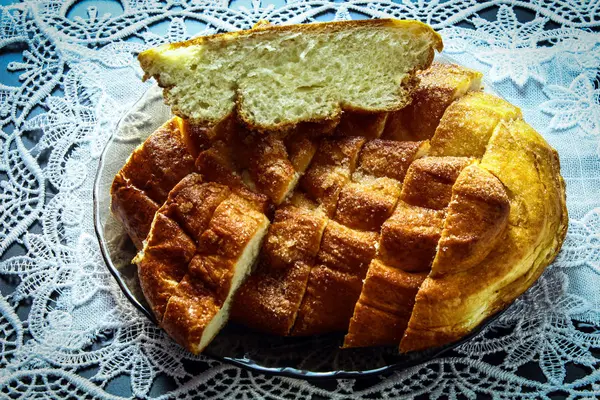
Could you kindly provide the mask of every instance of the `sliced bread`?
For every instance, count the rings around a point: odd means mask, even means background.
[[[442,51],[441,37],[427,25],[419,22],[384,19],[280,26],[260,26],[250,30],[201,37],[184,42],[164,45],[142,52],[138,57],[146,79],[153,76],[165,90],[165,99],[177,115],[197,122],[216,124],[235,112],[246,125],[255,130],[288,130],[303,121],[338,121],[343,110],[372,112],[399,110],[411,101],[410,93],[415,81],[414,76],[417,70],[428,68],[433,60],[434,50]]]

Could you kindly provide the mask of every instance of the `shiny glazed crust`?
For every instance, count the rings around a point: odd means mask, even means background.
[[[143,292],[160,324],[170,336],[193,353],[198,353],[208,344],[228,319],[229,304],[235,291],[252,266],[269,223],[265,215],[256,208],[256,204],[242,197],[227,187],[216,183],[205,183],[199,174],[189,174],[171,191],[167,200],[155,215],[147,241],[135,260]]]
[[[395,345],[405,352],[440,346],[460,339],[531,286],[557,254],[564,239],[568,222],[564,185],[556,152],[522,119],[520,110],[501,99],[478,91],[481,75],[460,67],[435,65],[423,75],[417,102],[400,117],[389,114],[372,114],[363,119],[349,119],[325,138],[315,139],[323,133],[297,130],[287,136],[273,135],[240,143],[239,134],[229,129],[196,131],[210,137],[209,144],[188,138],[191,129],[179,123],[168,128],[176,138],[179,127],[185,127],[179,146],[196,162],[191,168],[202,176],[192,174],[173,189],[169,172],[155,173],[151,188],[129,177],[147,177],[154,151],[158,157],[167,150],[143,145],[118,175],[113,186],[113,210],[135,240],[144,241],[149,219],[158,210],[139,265],[141,286],[158,319],[173,338],[194,352],[202,350],[198,345],[210,320],[200,315],[217,315],[226,297],[234,295],[230,285],[216,277],[231,276],[231,264],[213,258],[214,253],[231,260],[241,247],[200,246],[218,205],[235,195],[258,215],[268,215],[274,198],[280,200],[256,260],[257,266],[232,299],[231,318],[254,329],[278,335],[307,335],[347,331],[343,347]],[[197,262],[199,247],[211,252],[211,264]],[[166,202],[155,195],[170,192]],[[204,277],[200,286],[193,280]]]

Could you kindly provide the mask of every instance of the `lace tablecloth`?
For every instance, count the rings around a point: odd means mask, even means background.
[[[477,1],[472,0],[335,2],[313,0],[268,4],[256,0],[231,4],[227,1],[159,0],[84,1],[40,0],[0,7],[0,291],[0,393],[11,398],[57,397],[104,398],[123,396],[178,398],[257,398],[323,397],[396,398],[426,394],[432,398],[493,397],[544,398],[554,394],[593,398],[600,395],[600,60],[600,3],[596,1]],[[568,236],[560,256],[532,289],[519,299],[493,326],[449,356],[388,376],[364,381],[342,380],[321,384],[254,374],[201,357],[192,357],[175,345],[128,303],[104,266],[92,226],[92,186],[101,151],[120,117],[146,91],[135,56],[145,48],[199,34],[248,28],[261,18],[280,24],[373,17],[415,18],[430,24],[444,36],[445,52],[467,66],[483,71],[499,93],[522,108],[525,117],[560,153],[571,221]]]

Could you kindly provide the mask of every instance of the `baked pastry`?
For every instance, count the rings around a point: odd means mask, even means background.
[[[409,103],[415,71],[427,68],[433,60],[434,50],[442,51],[441,37],[428,26],[420,22],[382,19],[280,26],[260,25],[250,30],[202,37],[179,43],[163,45],[140,53],[139,59],[145,78],[154,77],[165,90],[165,99],[177,115],[199,123],[216,125],[235,113],[248,127],[264,131],[287,130],[304,121],[328,121],[337,123],[343,111],[381,112],[398,110]]]
[[[404,178],[413,183],[404,186],[405,196],[433,199],[432,194],[450,199],[452,183],[467,158],[454,157],[438,162],[422,158],[429,152],[429,141],[405,141],[344,137],[336,130],[336,139],[323,139],[309,168],[301,179],[297,190],[289,203],[327,220],[327,228],[335,235],[323,235],[322,230],[315,230],[314,235],[321,239],[321,247],[310,260],[289,258],[286,270],[261,261],[256,271],[241,288],[232,309],[232,319],[265,332],[279,334],[307,335],[347,330],[356,303],[371,260],[383,251],[387,243],[391,251],[416,257],[419,253],[428,252],[429,256],[421,270],[427,270],[433,258],[443,221],[443,211],[437,212],[438,235],[429,239],[429,249],[417,249],[418,242],[407,249],[402,242],[394,248],[387,236],[393,237],[394,219],[388,220],[398,203]],[[419,91],[431,101],[420,116],[415,110],[402,120],[404,124],[416,126],[417,121],[440,121],[439,110],[451,104],[453,99],[460,96],[452,86],[479,89],[481,74],[460,67],[435,64],[426,73],[430,78]],[[390,222],[392,234],[377,238],[386,220]],[[282,242],[293,246],[294,229],[290,226],[288,239]],[[396,130],[409,137],[411,130],[396,125]],[[407,307],[404,326],[408,321],[412,307]],[[297,268],[298,261],[311,267]],[[396,336],[401,337],[403,328],[399,328]],[[416,231],[416,235],[420,240],[424,236]],[[428,90],[439,94],[425,94]],[[390,344],[380,341],[372,344]],[[380,135],[386,129],[378,129]],[[418,287],[413,290],[412,300]],[[249,314],[248,309],[257,310]],[[451,71],[448,79],[443,78]],[[410,172],[409,165],[416,173]]]
[[[434,259],[431,272],[419,290],[409,324],[401,344],[401,352],[418,350],[455,341],[469,332],[485,318],[503,308],[529,287],[556,256],[565,237],[568,223],[565,199],[565,185],[560,173],[558,155],[533,128],[520,119],[497,123],[480,163],[464,170],[453,189],[452,199],[439,245],[440,250]]]
[[[198,353],[209,343],[227,321],[229,308],[234,293],[250,270],[258,253],[269,222],[254,196],[245,196],[221,184],[204,182],[199,174],[192,173],[176,185],[170,193],[166,202],[155,214],[149,234],[142,250],[136,257],[142,290],[160,324],[169,335],[193,353]]]
[[[480,91],[481,74],[458,66],[437,64],[418,74],[422,82],[414,89],[415,101],[409,107],[389,113],[349,113],[330,131],[318,126],[301,125],[286,134],[275,132],[261,136],[251,132],[233,118],[209,127],[175,118],[138,149],[114,180],[113,210],[140,244],[152,209],[128,208],[126,192],[148,200],[157,211],[144,248],[137,259],[143,291],[160,323],[174,339],[193,352],[200,352],[229,317],[259,331],[280,335],[310,335],[345,331],[344,347],[396,345],[404,352],[440,346],[462,338],[488,317],[510,303],[533,283],[559,250],[566,233],[565,189],[555,151],[523,120],[520,110],[503,100]],[[153,173],[151,159],[180,148],[179,162],[194,171],[175,186],[170,172]],[[167,131],[174,137],[170,148],[151,147]],[[244,282],[252,262],[257,266]],[[166,200],[154,197],[159,188]],[[129,178],[139,169],[138,180]]]
[[[321,132],[308,129],[299,130],[292,135],[282,138],[275,136],[262,137],[247,133],[244,128],[233,120],[214,129],[192,124],[177,117],[173,117],[149,136],[143,143],[138,146],[115,177],[111,189],[111,209],[115,217],[119,220],[137,248],[141,250],[143,240],[147,237],[154,214],[165,201],[169,192],[184,177],[193,172],[201,173],[206,181],[217,182],[240,191],[264,194],[263,207],[269,215],[269,206],[281,204],[294,188],[299,178],[308,167],[317,148],[317,140],[312,136],[319,136]]]
[[[192,148],[200,150],[207,144],[198,141],[194,147],[188,146],[185,137],[186,126],[180,118],[176,117],[168,121],[149,136],[147,140],[135,149],[114,179],[111,189],[112,200],[111,205],[112,212],[121,223],[137,248],[141,248],[143,240],[147,237],[153,217],[160,206],[166,201],[168,193],[180,180],[195,170]]]

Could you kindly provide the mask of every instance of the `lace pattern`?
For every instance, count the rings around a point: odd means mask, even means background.
[[[111,16],[90,5],[85,17],[73,16],[76,1],[41,0],[0,7],[0,55],[9,51],[18,55],[0,74],[0,326],[0,393],[11,398],[116,398],[112,380],[123,379],[134,397],[156,397],[158,384],[171,388],[161,398],[273,398],[308,397],[409,398],[423,393],[432,398],[492,397],[546,398],[559,390],[577,398],[600,396],[599,350],[600,344],[600,126],[600,34],[592,29],[600,26],[600,8],[595,2],[540,0],[534,2],[454,0],[442,1],[352,1],[344,3],[314,0],[292,0],[274,5],[254,0],[238,5],[223,1],[165,0],[123,0]],[[494,89],[523,109],[526,118],[560,153],[571,218],[567,239],[556,262],[496,323],[449,355],[364,385],[345,379],[326,386],[293,379],[254,375],[240,369],[186,353],[136,311],[124,297],[104,266],[93,232],[92,187],[101,152],[121,116],[150,86],[142,78],[134,56],[145,48],[198,35],[247,28],[262,18],[280,24],[373,17],[415,18],[428,23],[441,32],[447,52],[467,66],[481,70],[494,84]],[[515,7],[522,7],[536,14],[530,21],[519,21]],[[523,365],[538,366],[541,378],[522,375]],[[483,12],[495,14],[494,23],[480,17]],[[573,376],[572,365],[584,372]]]

